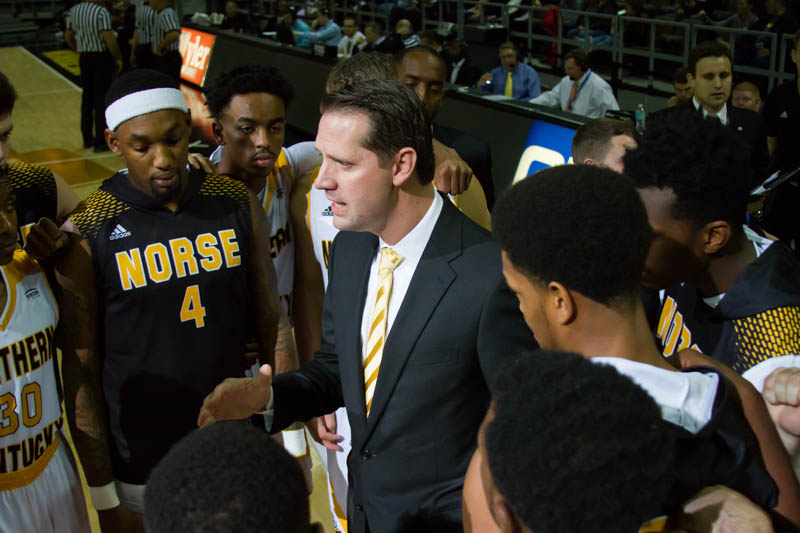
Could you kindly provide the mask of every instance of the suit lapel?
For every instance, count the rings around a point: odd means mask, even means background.
[[[348,254],[347,260],[342,263],[345,271],[342,277],[353,280],[353,284],[346,288],[346,293],[337,302],[337,313],[341,313],[343,332],[341,336],[337,335],[337,345],[340,337],[345,346],[338,347],[340,369],[343,391],[358,391],[359,401],[352,402],[355,412],[359,414],[358,420],[363,420],[366,415],[364,399],[365,394],[363,372],[361,337],[361,325],[368,285],[370,268],[379,242],[374,234],[364,233],[359,235],[355,246],[344,253]]]
[[[371,410],[367,423],[367,431],[364,442],[368,440],[383,413],[410,354],[427,322],[456,276],[455,272],[449,264],[451,260],[461,254],[462,244],[462,221],[458,212],[445,197],[442,211],[415,271],[408,289],[391,329],[385,345]]]

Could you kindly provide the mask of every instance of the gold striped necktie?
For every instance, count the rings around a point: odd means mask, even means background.
[[[393,281],[393,270],[405,259],[391,248],[384,247],[381,251],[378,278],[379,284],[374,307],[371,317],[369,333],[367,339],[367,355],[364,361],[365,398],[366,411],[367,417],[370,411],[382,357],[386,334],[388,307]]]
[[[503,94],[507,97],[512,97],[513,92],[513,88],[512,73],[509,71],[507,71],[507,78],[505,90],[505,94]]]

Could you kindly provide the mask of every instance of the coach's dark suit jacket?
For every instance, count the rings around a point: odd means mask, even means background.
[[[486,233],[446,201],[392,327],[385,346],[369,420],[365,416],[364,385],[360,332],[371,262],[377,253],[378,238],[370,233],[340,232],[334,241],[329,262],[329,285],[325,297],[322,344],[313,361],[297,372],[274,376],[274,431],[293,421],[325,414],[345,404],[352,430],[352,451],[349,457],[348,531],[362,533],[368,529],[373,533],[394,532],[402,515],[430,509],[460,523],[462,480],[476,444],[476,434],[490,398],[489,390],[502,360],[536,344],[518,309],[517,301],[503,281],[499,248]]]
[[[767,135],[766,124],[763,117],[758,113],[747,109],[737,108],[727,102],[728,127],[732,129],[749,145],[751,152],[751,163],[754,172],[753,181],[754,186],[762,182],[768,177],[769,155],[767,143]],[[692,109],[702,113],[694,107],[692,100],[686,103],[671,109]]]

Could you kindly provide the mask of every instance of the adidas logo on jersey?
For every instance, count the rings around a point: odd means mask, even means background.
[[[277,188],[275,192],[275,195],[277,199],[281,199],[283,195],[283,189],[281,188]]]
[[[128,231],[123,227],[118,223],[112,232],[108,240],[116,240],[131,236],[131,232]]]
[[[331,205],[321,212],[321,216],[330,217],[331,217],[335,215],[332,213],[332,205]]]

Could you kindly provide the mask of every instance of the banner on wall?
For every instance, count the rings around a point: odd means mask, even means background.
[[[215,35],[184,27],[182,27],[180,36],[179,49],[183,62],[181,68],[181,78],[185,81],[189,82],[197,86],[202,87],[205,79],[215,41]]]
[[[572,162],[571,153],[571,142],[577,130],[564,126],[558,125],[540,120],[533,120],[528,136],[513,179],[512,184],[543,168],[561,165]]]

